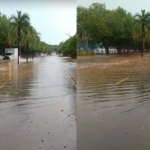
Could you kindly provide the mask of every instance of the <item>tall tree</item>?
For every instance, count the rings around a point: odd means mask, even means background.
[[[7,17],[6,16],[6,15],[0,13],[0,53],[4,53],[4,48],[8,45],[7,36],[8,38],[9,25],[9,21]]]
[[[14,30],[16,34],[16,30],[17,31],[18,43],[18,65],[19,63],[19,56],[21,56],[21,40],[23,37],[23,30],[24,28],[28,28],[30,25],[30,19],[28,14],[26,13],[22,13],[21,11],[17,11],[17,15],[15,16],[16,15],[12,15],[10,18],[10,31],[13,30]]]
[[[134,19],[134,25],[133,34],[134,38],[136,38],[140,36],[142,37],[142,46],[141,57],[143,57],[143,54],[145,50],[145,43],[148,32],[149,34],[150,19],[150,13],[145,11],[146,10],[141,10],[141,14],[137,13],[134,17],[135,21]]]
[[[30,47],[31,49],[31,46],[33,51],[35,48],[35,44],[37,44],[36,41],[37,43],[37,38],[39,37],[37,37],[40,33],[37,32],[34,28],[35,27],[32,27],[31,25],[23,29],[24,34],[23,35],[23,39],[22,37],[23,40],[22,41],[25,47],[26,55],[26,60],[28,63],[28,53]]]
[[[69,56],[73,58],[76,58],[77,44],[77,36],[75,33],[75,35],[71,37],[64,42],[62,42],[59,44],[58,53],[64,54],[62,55],[64,56]]]

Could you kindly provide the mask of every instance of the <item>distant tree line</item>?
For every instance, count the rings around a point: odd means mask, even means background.
[[[76,58],[77,52],[77,36],[75,35],[70,37],[68,37],[70,38],[63,42],[59,42],[61,43],[59,44],[57,53],[60,53],[64,55],[62,56],[68,56],[74,58]]]
[[[103,45],[107,54],[109,54],[109,49],[110,47],[114,47],[116,48],[118,53],[120,53],[122,48],[123,49],[131,49],[136,48],[140,50],[144,51],[149,48],[150,34],[150,14],[149,12],[145,12],[145,10],[141,10],[141,14],[132,15],[131,13],[120,7],[117,8],[113,10],[107,10],[105,4],[97,3],[93,3],[88,7],[78,6],[77,9],[77,42],[78,48],[82,46],[80,45],[88,46],[84,49],[87,49],[89,44],[90,45]]]

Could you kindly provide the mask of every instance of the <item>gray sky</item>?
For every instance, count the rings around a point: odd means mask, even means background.
[[[125,9],[133,14],[138,13],[136,12],[140,12],[141,9],[146,9],[144,10],[149,11],[150,1],[148,0],[78,0],[77,3],[77,5],[80,5],[88,7],[91,4],[97,2],[101,3],[105,3],[108,10],[109,9],[114,9],[118,7],[119,6]]]
[[[12,14],[16,14],[17,10],[20,10],[29,14],[32,26],[35,27],[36,30],[41,33],[41,40],[51,45],[58,44],[62,41],[64,41],[69,38],[65,34],[65,33],[69,33],[70,30],[72,36],[76,31],[76,1],[74,0],[1,0],[0,3],[0,12],[7,15],[7,16],[11,16]]]

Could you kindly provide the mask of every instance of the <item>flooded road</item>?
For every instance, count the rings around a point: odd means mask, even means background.
[[[76,63],[70,59],[57,57],[58,56],[50,56],[48,57],[35,59],[32,63],[30,60],[28,64],[22,61],[17,67],[16,62],[10,62],[0,64],[0,127],[0,150],[35,150],[39,149],[46,150],[59,150],[64,149],[64,145],[66,145],[65,149],[70,150],[76,150],[76,92],[67,73],[69,71],[76,72]]]
[[[135,55],[119,55],[101,56],[79,57],[78,60],[77,74],[78,78],[77,107],[78,117],[77,126],[77,149],[80,150],[146,150],[150,149],[150,145],[149,141],[150,137],[150,56],[145,54],[144,59],[140,58],[140,53]]]

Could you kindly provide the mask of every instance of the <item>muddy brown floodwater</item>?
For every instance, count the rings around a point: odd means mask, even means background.
[[[78,62],[77,73],[78,81],[77,104],[78,119],[77,122],[77,149],[80,150],[150,150],[150,141],[149,143],[150,136],[150,54],[145,54],[143,60],[140,56],[140,54],[128,54],[126,55],[95,56],[85,57],[78,57]]]
[[[37,149],[46,150],[59,150],[64,149],[64,145],[66,145],[66,150],[76,150],[76,92],[73,86],[69,76],[67,72],[72,71],[75,75],[76,71],[76,62],[66,58],[62,58],[55,56],[50,56],[48,57],[35,59],[32,63],[30,60],[28,64],[22,61],[17,67],[16,62],[6,62],[0,64],[0,150],[39,150]]]

